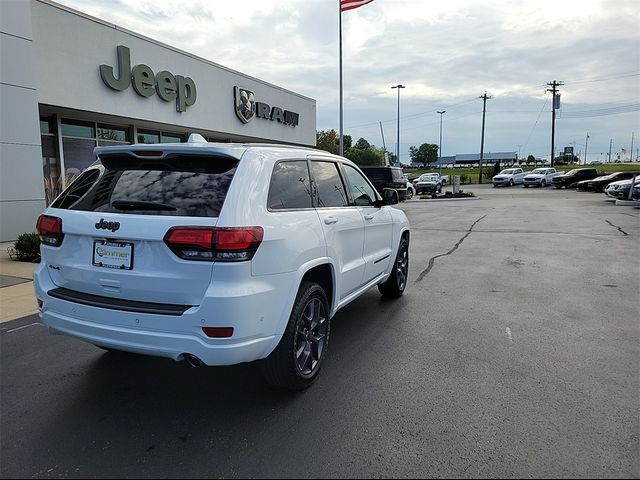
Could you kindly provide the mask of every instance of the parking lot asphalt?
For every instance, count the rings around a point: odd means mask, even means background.
[[[604,202],[603,195],[562,190],[468,187],[482,198],[473,201],[405,202],[400,206],[411,220],[410,275],[404,298],[384,302],[373,288],[334,317],[329,355],[316,385],[297,395],[267,389],[254,365],[196,369],[167,360],[108,353],[70,338],[49,335],[34,316],[2,324],[0,334],[1,359],[0,477],[15,477],[233,477],[567,477],[636,478],[640,476],[640,210]]]

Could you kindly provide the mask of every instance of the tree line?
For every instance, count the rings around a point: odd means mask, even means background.
[[[385,165],[385,153],[388,155],[390,164],[396,163],[396,156],[383,148],[378,148],[362,137],[353,144],[352,135],[344,135],[343,140],[344,156],[359,165]],[[410,146],[409,153],[412,162],[427,164],[436,162],[438,154],[438,145],[434,144],[424,143],[420,147]],[[333,129],[329,130],[319,130],[316,134],[316,148],[335,154],[339,154],[339,134]]]

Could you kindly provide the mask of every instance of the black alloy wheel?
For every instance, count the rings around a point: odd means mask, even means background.
[[[407,283],[409,263],[408,242],[406,238],[402,238],[398,249],[398,253],[394,264],[392,272],[388,279],[383,283],[378,285],[379,292],[385,297],[396,298],[402,296]]]
[[[285,330],[279,344],[269,356],[260,362],[263,375],[268,384],[273,386],[289,390],[302,390],[309,387],[317,378],[329,344],[330,330],[329,305],[326,295],[322,287],[315,282],[303,281],[300,287]]]
[[[297,368],[303,376],[312,376],[318,368],[324,352],[328,331],[327,315],[324,306],[318,297],[312,297],[307,302],[297,323],[294,347]]]

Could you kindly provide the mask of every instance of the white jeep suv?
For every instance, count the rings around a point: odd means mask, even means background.
[[[316,379],[329,344],[330,320],[338,310],[376,284],[384,296],[401,297],[406,286],[408,269],[409,224],[403,212],[389,206],[398,202],[397,192],[387,189],[383,200],[355,164],[344,158],[309,148],[273,145],[207,143],[202,137],[193,134],[187,143],[96,147],[97,161],[85,171],[38,217],[37,228],[42,240],[42,260],[35,273],[35,288],[42,320],[55,333],[67,334],[109,350],[118,350],[183,360],[193,365],[228,365],[259,360],[268,383],[287,388],[303,389]]]

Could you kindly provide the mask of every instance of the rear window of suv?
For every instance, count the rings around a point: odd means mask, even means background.
[[[391,169],[382,167],[376,168],[375,167],[371,168],[361,167],[362,170],[372,183],[383,183],[392,181],[392,176]]]
[[[140,159],[128,156],[105,158],[81,174],[54,202],[51,207],[71,210],[136,214],[199,217],[215,217],[219,215],[237,166],[238,160],[230,158],[220,158],[209,156],[172,155],[164,159]]]

